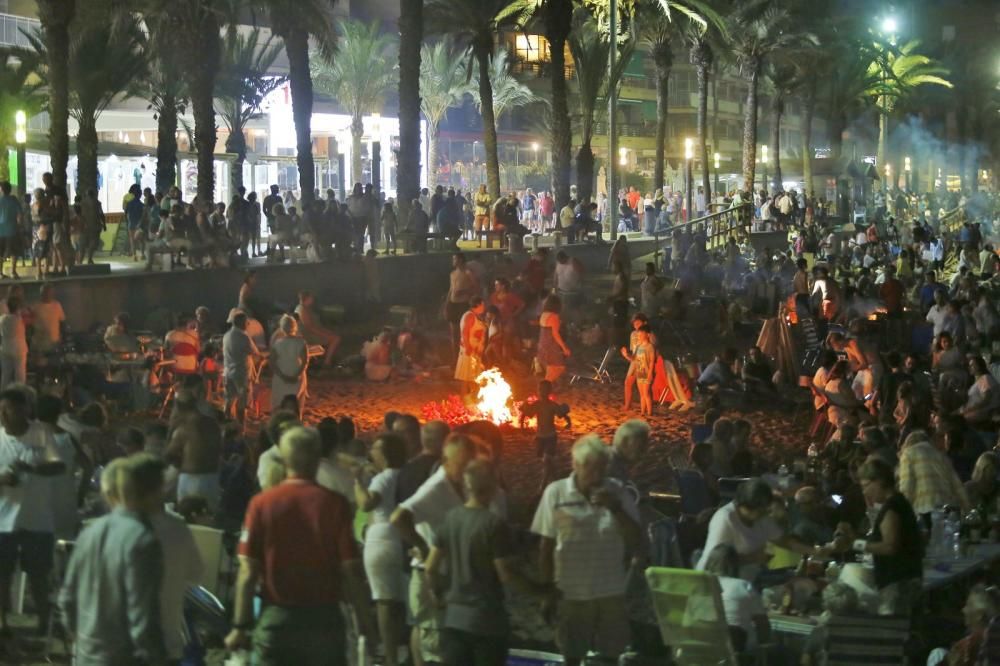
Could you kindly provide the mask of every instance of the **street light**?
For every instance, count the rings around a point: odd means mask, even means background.
[[[717,197],[718,196],[719,190],[719,179],[720,159],[720,155],[717,151],[714,154],[714,166],[715,172],[714,187],[714,191]]]
[[[371,177],[371,182],[377,197],[381,191],[381,168],[382,164],[381,153],[381,118],[380,113],[376,112],[372,114],[373,139],[372,146]]]
[[[629,150],[625,147],[621,147],[619,150],[619,164],[622,166],[626,166],[628,163],[627,154]]]
[[[904,184],[908,193],[912,190],[911,181],[911,160],[909,156],[904,156],[904,171],[905,173]]]
[[[532,142],[531,147],[532,150],[534,154],[534,161],[537,165],[538,161],[538,156],[539,144],[536,142]]]
[[[886,185],[887,190],[891,184],[892,173],[891,164],[886,163],[884,170],[885,173]]]
[[[690,221],[692,216],[692,177],[693,147],[693,139],[689,137],[684,140],[685,152],[685,179],[687,220]]]
[[[27,119],[26,112],[22,110],[18,110],[15,114],[15,132],[16,154],[18,181],[18,192],[19,198],[23,201],[26,191],[26,152],[27,130]]]
[[[893,35],[897,32],[898,26],[896,19],[892,16],[888,16],[882,19],[881,27],[884,33],[889,35]]]

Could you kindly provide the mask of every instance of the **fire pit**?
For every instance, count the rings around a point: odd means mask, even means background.
[[[421,409],[421,415],[424,420],[442,420],[453,426],[474,421],[486,420],[498,426],[516,427],[521,419],[520,404],[514,400],[511,387],[498,368],[491,368],[480,373],[475,380],[478,387],[474,404],[467,404],[459,395],[450,395],[443,400],[424,404]]]

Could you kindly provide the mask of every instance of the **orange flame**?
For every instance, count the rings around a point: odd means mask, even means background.
[[[476,378],[476,382],[479,387],[477,398],[476,408],[483,419],[488,420],[498,425],[512,422],[514,418],[511,408],[513,403],[511,387],[505,379],[499,369],[491,368],[480,373]]]

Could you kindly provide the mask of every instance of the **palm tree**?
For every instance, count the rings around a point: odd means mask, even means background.
[[[570,50],[573,57],[579,105],[581,144],[577,154],[577,193],[579,201],[590,201],[593,187],[595,158],[591,145],[595,111],[601,98],[606,98],[611,86],[617,86],[634,52],[635,40],[631,39],[618,47],[619,57],[616,61],[616,68],[608,76],[609,41],[595,21],[586,19],[586,12],[578,12],[575,17],[574,28],[569,39]]]
[[[427,24],[437,32],[450,34],[460,46],[467,46],[478,71],[478,94],[483,122],[483,140],[485,152],[488,193],[495,199],[499,198],[500,186],[496,123],[490,73],[490,64],[495,48],[496,35],[501,23],[497,16],[509,4],[509,0],[430,0],[426,7]]]
[[[397,159],[397,203],[399,211],[399,228],[407,228],[411,200],[418,196],[420,187],[420,123],[422,76],[423,0],[400,0],[399,35],[399,149]],[[434,163],[428,163],[428,174],[433,173]]]
[[[428,123],[428,184],[433,187],[437,183],[439,126],[449,109],[460,105],[464,96],[472,89],[463,69],[464,64],[468,58],[468,53],[458,51],[447,42],[439,42],[431,46],[424,45],[421,54],[420,89],[422,94],[420,107]]]
[[[108,21],[105,9],[91,5],[85,15],[77,17],[70,46],[70,113],[79,125],[77,140],[78,174],[77,192],[98,191],[98,138],[96,124],[100,115],[113,101],[129,94],[137,78],[142,76],[147,63],[145,53],[145,36],[134,16],[114,26]],[[37,35],[29,35],[29,41],[42,60],[47,56],[44,43]]]
[[[170,41],[168,47],[176,51],[190,100],[195,123],[194,136],[197,155],[197,187],[196,202],[203,210],[211,207],[215,199],[215,175],[214,162],[217,132],[214,102],[216,81],[219,69],[222,49],[221,29],[232,17],[232,11],[236,6],[228,0],[141,0],[134,9],[153,19],[160,29],[168,32]]]
[[[489,71],[490,84],[493,94],[493,107],[497,123],[504,114],[514,109],[532,104],[541,100],[528,87],[520,82],[512,73],[509,52],[502,46],[497,49],[490,62]],[[483,100],[475,91],[472,96],[481,114],[483,110]],[[476,88],[481,91],[482,87],[476,78]]]
[[[879,114],[879,128],[878,151],[876,160],[878,165],[888,164],[887,149],[886,145],[887,139],[889,117],[901,100],[913,93],[916,88],[925,85],[937,85],[952,89],[952,83],[943,77],[950,73],[929,57],[915,52],[920,43],[915,39],[897,48],[890,44],[874,43],[876,57],[869,66],[868,74],[879,79],[879,84],[869,91],[877,100],[877,107]]]
[[[153,111],[157,124],[156,191],[165,192],[176,183],[178,118],[185,112],[188,102],[178,54],[170,38],[170,31],[158,22],[158,17],[149,14],[143,17],[147,32],[150,64],[147,74],[138,84],[134,94],[149,101],[148,109]]]
[[[669,81],[674,61],[674,49],[678,36],[674,25],[662,12],[652,11],[640,21],[639,35],[643,44],[647,49],[654,65],[656,97],[656,121],[655,158],[653,184],[654,188],[662,188],[664,183],[664,173],[669,105]]]
[[[505,12],[501,14],[501,21],[509,15],[519,27],[524,28],[532,18],[539,20],[548,43],[550,60],[547,70],[550,80],[551,98],[552,185],[556,207],[560,209],[569,201],[571,168],[572,135],[568,105],[568,94],[566,76],[565,48],[570,32],[576,0],[514,0]]]
[[[780,131],[782,118],[785,111],[785,101],[797,89],[799,82],[793,64],[782,62],[774,62],[767,70],[767,77],[772,87],[771,108],[771,147],[773,159],[773,178],[772,183],[775,191],[781,191],[782,185]]]
[[[363,116],[380,110],[385,95],[397,81],[395,54],[396,45],[390,36],[381,32],[378,23],[367,24],[352,20],[345,20],[340,25],[340,39],[336,56],[331,63],[318,55],[312,59],[312,72],[317,88],[337,100],[351,116],[352,156],[351,174],[353,182],[362,182],[361,142],[364,133]]]
[[[810,38],[795,30],[796,24],[791,13],[783,7],[779,0],[750,0],[738,5],[729,17],[729,34],[732,40],[732,50],[741,73],[748,86],[744,106],[744,120],[742,162],[745,190],[752,190],[754,186],[759,101],[758,94],[760,78],[765,63],[776,51],[798,45]]]
[[[243,185],[243,165],[246,158],[247,146],[244,131],[248,122],[258,116],[266,97],[285,83],[285,78],[267,75],[280,52],[280,45],[272,43],[272,37],[262,40],[260,28],[254,28],[245,35],[231,25],[226,33],[216,91],[216,108],[229,132],[225,147],[227,152],[237,155],[231,171],[234,192]]]
[[[311,77],[309,39],[311,35],[320,53],[329,63],[335,51],[336,35],[331,16],[332,0],[247,0],[253,4],[268,9],[272,32],[283,40],[289,64],[289,80],[296,137],[296,150],[301,198],[304,205],[314,201],[315,182],[314,163],[312,153],[311,120],[313,104],[313,85]]]
[[[41,68],[38,55],[21,48],[0,47],[0,154],[7,155],[8,151],[15,141],[15,116],[18,111],[24,111],[29,118],[44,109],[45,103],[36,74]],[[9,161],[3,158],[0,162],[0,181],[10,180]],[[23,182],[26,175],[18,173],[19,183]],[[26,190],[31,188],[25,183]]]
[[[76,0],[37,0],[38,11],[42,27],[42,37],[48,56],[46,75],[48,86],[50,126],[49,133],[49,150],[54,184],[65,187],[67,180],[66,174],[69,157],[69,138],[68,129],[69,107],[69,46],[70,42],[69,27],[76,11]]]
[[[870,45],[855,39],[844,39],[827,41],[829,60],[832,66],[825,72],[825,78],[810,72],[810,76],[817,76],[822,82],[819,92],[819,98],[828,118],[828,138],[830,143],[832,159],[841,159],[843,152],[843,137],[849,123],[849,119],[860,115],[873,103],[869,92],[876,89],[880,86],[880,75],[870,73],[870,64],[874,58]]]

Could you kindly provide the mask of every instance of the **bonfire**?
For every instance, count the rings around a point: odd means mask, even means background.
[[[519,424],[521,403],[514,401],[511,386],[505,379],[499,369],[491,368],[480,373],[476,379],[477,390],[474,404],[468,404],[456,395],[450,395],[442,401],[425,403],[420,411],[424,420],[441,420],[453,425],[483,420],[489,421],[499,426],[515,426]]]

